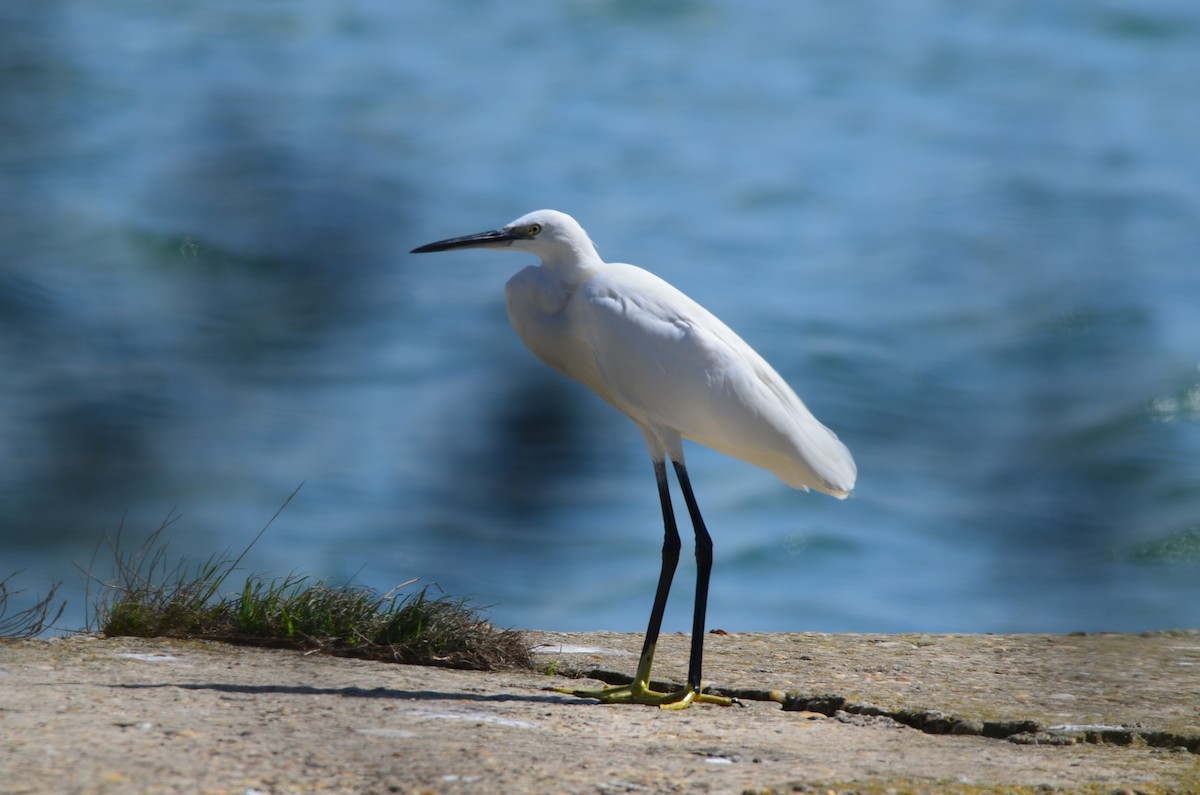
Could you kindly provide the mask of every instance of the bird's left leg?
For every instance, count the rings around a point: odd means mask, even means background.
[[[734,699],[701,693],[702,683],[701,676],[707,600],[713,559],[712,555],[713,545],[700,511],[684,464],[680,461],[672,461],[687,505],[694,531],[697,575],[687,686],[693,700],[730,706]]]

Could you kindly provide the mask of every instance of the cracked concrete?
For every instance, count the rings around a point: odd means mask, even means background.
[[[707,637],[706,674],[715,688],[741,697],[744,707],[697,706],[681,712],[595,703],[543,690],[574,671],[617,681],[636,666],[639,635],[528,632],[542,664],[556,672],[471,672],[380,663],[203,642],[87,638],[0,642],[0,793],[360,793],[856,792],[1089,792],[1198,793],[1200,784],[1200,634],[1076,636],[728,634]],[[655,678],[679,682],[686,667],[687,637],[676,635],[661,640]]]

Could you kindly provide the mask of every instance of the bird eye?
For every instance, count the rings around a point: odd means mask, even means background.
[[[528,226],[526,230],[529,237],[534,237],[538,235],[542,230],[542,225],[534,223]]]

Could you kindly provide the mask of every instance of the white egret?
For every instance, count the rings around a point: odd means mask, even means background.
[[[633,702],[680,709],[695,701],[729,705],[732,700],[700,692],[707,594],[712,562],[712,541],[702,519],[685,466],[683,437],[770,471],[794,488],[817,490],[841,499],[849,495],[856,480],[856,466],[846,446],[812,415],[789,385],[760,355],[710,312],[657,276],[632,265],[603,263],[587,234],[572,217],[554,210],[532,212],[497,230],[443,240],[413,249],[414,254],[468,248],[508,249],[535,254],[541,261],[520,271],[505,285],[509,320],[525,345],[547,365],[585,384],[636,423],[648,446],[656,477],[664,523],[662,566],[641,656],[633,683],[594,690],[561,691],[608,702]],[[665,460],[669,458],[676,473],[694,529],[697,576],[687,685],[680,692],[662,693],[649,687],[653,657],[681,545],[669,494]]]

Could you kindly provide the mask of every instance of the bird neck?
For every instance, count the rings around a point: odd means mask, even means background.
[[[603,263],[593,245],[588,241],[583,244],[573,244],[565,245],[542,259],[542,267],[567,285],[576,286],[587,280]]]

